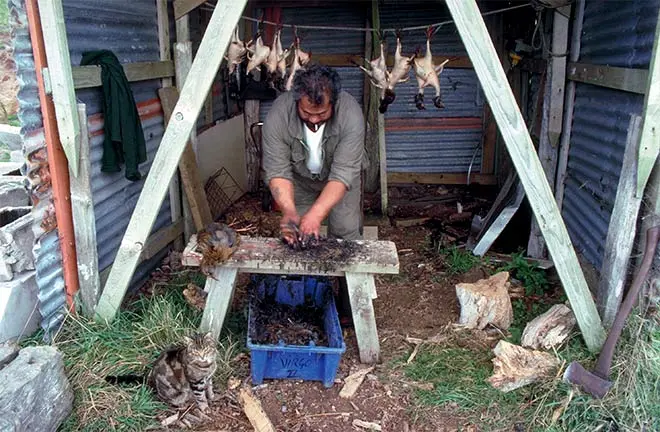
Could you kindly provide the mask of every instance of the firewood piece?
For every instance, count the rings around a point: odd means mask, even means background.
[[[487,381],[494,387],[504,392],[508,392],[529,384],[543,378],[551,376],[559,365],[559,361],[553,356],[545,352],[530,350],[521,347],[501,340],[493,350],[496,357],[492,360],[494,365],[494,374]]]
[[[459,323],[467,328],[483,330],[489,323],[501,329],[508,329],[513,319],[513,311],[508,292],[509,280],[509,272],[500,272],[487,279],[482,279],[474,283],[460,283],[456,285],[456,292],[461,308]]]
[[[276,432],[276,430],[268,417],[264,411],[259,400],[255,398],[250,389],[245,387],[240,389],[239,394],[239,400],[248,419],[256,432]]]
[[[576,320],[572,311],[565,304],[559,304],[554,306],[545,313],[537,317],[528,323],[524,329],[521,341],[521,346],[536,349],[544,349],[548,350],[554,347],[561,345],[566,339],[576,324]]]
[[[370,367],[368,368],[361,369],[348,376],[345,380],[345,384],[339,394],[340,397],[348,399],[352,398],[356,393],[359,387],[368,373],[370,373],[375,367]]]
[[[420,218],[404,219],[395,220],[395,226],[398,227],[409,227],[422,225],[430,220],[430,218],[428,217],[424,217]]]

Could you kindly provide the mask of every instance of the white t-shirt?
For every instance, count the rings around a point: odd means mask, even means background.
[[[308,160],[307,158],[306,164],[311,173],[316,174],[320,174],[322,167],[322,150],[321,152],[323,133],[325,126],[324,122],[315,133],[309,129],[307,125],[304,125],[304,139],[309,151]]]

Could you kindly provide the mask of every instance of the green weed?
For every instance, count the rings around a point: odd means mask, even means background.
[[[444,261],[448,271],[451,274],[461,274],[469,271],[480,263],[480,258],[472,254],[471,252],[453,246],[445,249],[440,249],[439,251],[444,257]]]
[[[522,253],[512,254],[512,261],[499,269],[499,271],[508,271],[512,277],[521,281],[525,289],[526,296],[539,295],[543,295],[545,291],[549,286],[549,283],[543,270],[525,260]]]
[[[104,379],[108,376],[133,375],[144,378],[150,365],[163,349],[197,330],[202,314],[189,306],[183,297],[180,289],[169,288],[164,294],[140,298],[118,314],[114,321],[107,325],[79,316],[69,315],[53,343],[64,355],[66,373],[74,390],[74,405],[72,414],[61,427],[61,431],[103,431],[112,430],[135,431],[158,425],[156,415],[167,407],[156,399],[147,387],[139,383],[131,386],[111,384]],[[221,388],[234,368],[232,362],[239,350],[238,338],[227,332],[219,344],[218,370],[215,377],[216,387]],[[38,339],[32,338],[25,344],[36,344]]]

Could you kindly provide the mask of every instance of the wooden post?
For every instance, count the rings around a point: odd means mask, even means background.
[[[566,57],[560,55],[567,52],[569,19],[572,6],[565,6],[554,11],[553,26],[552,51],[554,55],[548,63],[547,69],[546,90],[544,99],[543,116],[540,138],[539,151],[539,157],[550,186],[554,190],[558,151],[559,138],[561,134],[566,73]],[[536,219],[532,218],[531,231],[527,251],[528,256],[541,259],[546,255],[546,245]]]
[[[377,119],[378,112],[377,107],[378,106],[377,93],[371,84],[369,79],[365,74],[364,79],[364,98],[365,134],[365,151],[370,164],[364,172],[364,189],[370,193],[376,193],[379,189],[379,179],[380,167],[378,154],[379,153]],[[377,41],[373,33],[365,32],[365,59],[371,59],[373,54],[374,42]],[[366,20],[366,27],[372,27],[372,18]]]
[[[189,18],[187,14],[176,20],[175,25],[176,29],[177,41],[174,46],[175,73],[177,89],[182,89],[188,75],[193,60],[192,51],[192,43],[189,38],[190,37],[189,26]],[[194,231],[194,225],[193,218],[190,207],[187,201],[183,200],[182,205],[184,220],[184,235],[186,244]],[[190,141],[185,145],[191,149],[185,148],[182,158],[189,158],[191,154],[195,155],[196,126],[191,133]],[[189,164],[197,161],[195,156],[192,161],[188,161]]]
[[[555,188],[555,198],[559,209],[561,210],[563,203],[564,192],[570,142],[572,127],[572,121],[574,110],[576,82],[570,80],[566,86],[565,93],[564,111],[562,124],[563,128],[560,139]],[[581,36],[585,5],[585,0],[576,0],[576,8],[573,21],[573,29],[571,37],[571,42],[569,54],[569,62],[574,62],[578,60],[580,51]]]
[[[61,0],[39,0],[38,3],[50,79],[60,141],[66,155],[70,169],[74,176],[78,176],[78,159],[77,148],[80,137],[80,125],[77,116],[78,112],[71,69],[71,64]]]
[[[79,296],[83,313],[88,316],[92,316],[101,292],[98,264],[97,243],[96,229],[91,187],[91,163],[89,158],[90,148],[88,133],[86,108],[85,104],[81,103],[77,105],[78,110],[77,117],[80,123],[79,128],[80,132],[79,158],[78,165],[79,169],[78,176],[71,176],[70,182],[71,196],[71,202],[76,242],[77,259],[79,282]]]
[[[660,212],[660,171],[657,162],[659,139],[658,140],[660,115],[660,87],[658,81],[660,77],[660,56],[658,52],[658,45],[660,41],[660,17],[656,29],[653,52],[649,68],[648,82],[643,115],[643,123],[639,148],[639,163],[637,173],[637,185],[636,196],[640,196],[640,188],[643,190],[647,183],[646,192],[646,213],[642,221],[639,242],[640,253],[637,263],[641,263],[641,254],[646,241],[646,230],[656,223]],[[660,272],[653,269],[650,278],[650,284],[657,287],[660,282]],[[650,174],[654,175],[648,183]]]
[[[636,178],[638,149],[641,125],[641,116],[631,115],[624,154],[623,163],[619,179],[614,206],[608,229],[603,262],[601,269],[598,290],[598,303],[602,318],[605,326],[610,327],[622,300],[624,284],[626,283],[629,258],[631,253],[636,232],[637,220],[641,202],[641,197],[636,197]]]
[[[475,0],[447,0],[446,3],[476,71],[499,127],[510,155],[546,241],[588,348],[594,352],[599,350],[604,340],[604,331],[594,302],[588,288],[567,231],[555,202],[546,178],[523,119],[487,31]]]
[[[236,0],[232,2],[220,2],[216,6],[189,73],[190,77],[184,84],[171,121],[166,128],[163,138],[146,179],[141,193],[119,249],[113,266],[96,309],[97,318],[103,320],[113,320],[115,316],[133,275],[145,243],[151,230],[161,204],[168,189],[168,184],[177,166],[204,102],[205,95],[209,91],[222,59],[222,55],[228,46],[232,33],[248,0]]]
[[[167,0],[157,0],[156,4],[157,10],[157,16],[159,41],[160,61],[171,61],[171,51],[169,26],[168,5]],[[177,172],[172,178],[169,188],[170,209],[172,222],[178,221],[182,215],[181,193],[179,175]],[[161,80],[161,87],[166,88],[172,86],[172,78],[166,77]],[[174,246],[175,250],[182,250],[184,246],[184,239],[180,238],[175,241]]]
[[[378,143],[379,176],[380,180],[381,204],[381,212],[383,217],[387,217],[388,203],[388,185],[387,172],[386,149],[385,126],[385,115],[378,112],[379,100],[378,93],[372,85],[371,98],[371,108],[373,111],[373,118],[375,122],[372,126],[377,131]],[[376,29],[380,29],[380,22],[379,5],[378,0],[372,0],[372,28]],[[380,41],[375,31],[372,37],[372,44],[375,51],[376,48],[376,41]]]
[[[252,124],[259,121],[260,100],[255,100],[250,99],[245,100],[244,109],[245,148],[246,156],[246,166],[248,178],[248,191],[255,192],[258,190],[261,179],[261,174],[260,170],[261,162],[259,159],[258,145],[252,137],[251,128]]]

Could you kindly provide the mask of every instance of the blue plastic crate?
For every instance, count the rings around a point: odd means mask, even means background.
[[[251,352],[251,375],[254,384],[261,384],[265,378],[272,379],[292,379],[322,381],[325,387],[332,387],[342,355],[345,351],[345,345],[337,312],[330,284],[327,279],[305,276],[284,278],[271,275],[252,279],[255,284],[255,298],[274,297],[276,302],[294,306],[302,304],[310,298],[316,306],[323,307],[323,320],[329,347],[316,346],[312,341],[309,345],[286,345],[281,340],[279,345],[253,343],[250,337],[254,324],[253,317],[253,300],[249,306],[247,345]]]

